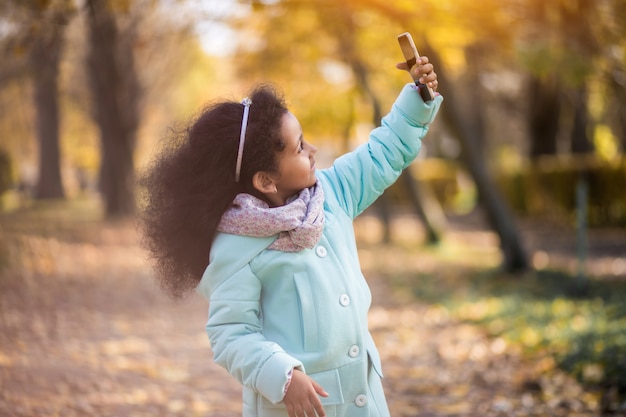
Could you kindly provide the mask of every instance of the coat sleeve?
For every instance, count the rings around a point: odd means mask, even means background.
[[[262,395],[275,404],[283,400],[286,382],[292,369],[298,367],[302,368],[302,363],[288,354],[277,344],[266,339],[262,334],[260,304],[261,284],[247,264],[234,274],[207,286],[209,302],[209,316],[206,328],[214,354],[214,361],[223,367],[241,383]]]
[[[291,370],[298,367],[304,370],[302,363],[288,354],[277,344],[266,339],[262,332],[261,303],[261,283],[249,266],[249,262],[264,249],[272,243],[276,237],[260,238],[250,238],[218,232],[212,247],[210,261],[196,290],[201,295],[209,301],[209,316],[206,327],[214,355],[215,362],[222,366],[241,383],[276,404],[284,399],[284,390]]]
[[[395,182],[401,173],[417,156],[421,147],[421,140],[426,134],[430,124],[434,119],[443,100],[442,95],[437,95],[434,100],[426,103],[422,100],[419,93],[412,84],[407,84],[402,90],[392,107],[391,111],[381,120],[381,126],[373,130],[367,143],[337,159],[331,168],[319,171],[318,175],[328,186],[324,188],[325,193],[332,193],[347,214],[354,218],[369,206],[382,194],[384,190]]]

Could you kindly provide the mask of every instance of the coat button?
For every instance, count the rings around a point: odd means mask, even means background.
[[[321,258],[323,258],[327,256],[327,249],[323,246],[317,246],[316,251],[317,256]]]
[[[351,346],[348,353],[351,358],[355,358],[359,355],[360,351],[360,349],[358,345],[354,345],[352,346]]]
[[[342,306],[347,307],[350,303],[350,297],[346,294],[342,294],[340,297],[339,301]]]
[[[366,396],[361,394],[356,397],[354,402],[357,407],[362,407],[366,405],[368,400]]]

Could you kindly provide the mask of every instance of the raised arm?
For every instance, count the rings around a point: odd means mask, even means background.
[[[401,173],[417,156],[421,147],[421,141],[428,131],[430,123],[434,120],[443,99],[442,95],[437,95],[434,100],[424,103],[414,84],[407,84],[401,91],[390,112],[382,120],[381,125],[370,133],[369,141],[353,151],[337,159],[331,168],[317,172],[319,177],[330,186],[325,188],[325,193],[333,195],[341,206],[351,217],[355,217],[375,201],[385,189],[395,182]]]

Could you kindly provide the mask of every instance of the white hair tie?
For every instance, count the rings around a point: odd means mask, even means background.
[[[245,135],[246,133],[249,114],[249,109],[252,103],[250,98],[247,97],[242,100],[241,104],[244,105],[244,110],[241,128],[241,130],[238,151],[236,164],[235,177],[235,181],[239,182],[240,175],[242,162],[243,152],[245,140]]]

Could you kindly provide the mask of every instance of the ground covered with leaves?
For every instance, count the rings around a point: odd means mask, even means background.
[[[214,364],[204,329],[207,305],[198,295],[178,303],[170,300],[159,291],[132,221],[102,223],[98,206],[92,201],[50,204],[0,216],[0,415],[17,417],[52,416],[240,416],[240,387],[226,372]],[[610,320],[600,318],[613,302],[600,296],[577,298],[552,296],[533,297],[533,289],[544,279],[499,276],[497,240],[477,221],[452,222],[443,242],[436,247],[423,247],[417,221],[401,216],[394,220],[394,242],[390,245],[380,244],[380,223],[368,214],[357,222],[363,267],[372,288],[374,300],[369,323],[381,351],[389,403],[393,416],[597,416],[606,408],[605,415],[624,415],[618,393],[594,383],[581,384],[574,371],[565,372],[549,340],[554,340],[559,352],[569,352],[565,329],[608,325]],[[545,228],[528,228],[527,237],[539,267],[577,268],[570,241],[561,234],[543,235]],[[590,252],[586,266],[590,273],[618,283],[626,274],[621,265],[624,254],[610,252],[624,243],[622,234],[608,233],[600,240],[590,242],[590,248],[607,245],[601,253]],[[530,317],[511,314],[528,304],[545,315],[553,308],[574,320],[534,322]],[[590,360],[583,367],[590,378],[607,375],[603,362]],[[513,288],[529,298],[511,298]]]

